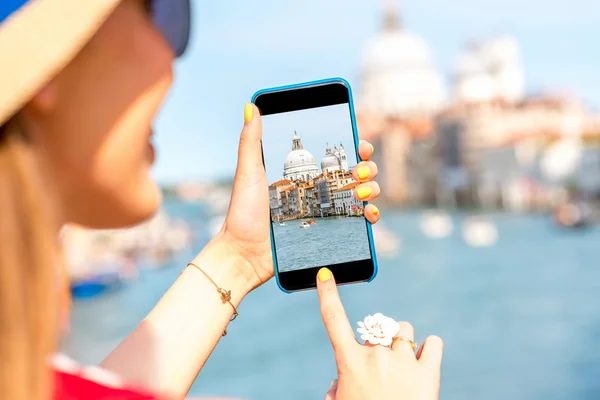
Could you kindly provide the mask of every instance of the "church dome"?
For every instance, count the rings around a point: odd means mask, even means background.
[[[484,102],[493,99],[500,99],[512,103],[519,101],[523,96],[525,87],[524,76],[518,42],[509,36],[501,36],[470,48],[459,58],[456,71],[456,85],[455,89],[457,100],[471,102]]]
[[[363,74],[360,102],[361,108],[396,116],[429,115],[438,111],[443,106],[446,96],[446,89],[444,80],[435,68],[431,51],[426,42],[420,37],[403,29],[400,25],[395,10],[388,9],[385,21],[385,29],[380,35],[369,42],[364,51],[362,68]]]
[[[340,170],[341,166],[340,160],[338,155],[332,153],[330,146],[327,143],[326,153],[321,162],[321,168],[323,172],[329,171]],[[339,155],[339,150],[338,153]]]
[[[402,30],[386,31],[380,36],[372,40],[368,43],[364,52],[363,73],[377,73],[410,69],[430,68],[432,65],[432,56],[429,48],[423,39],[418,36]]]
[[[494,80],[488,70],[484,59],[475,48],[466,52],[459,57],[456,68],[455,96],[458,101],[469,103],[487,102],[494,98],[496,89]]]
[[[321,162],[321,169],[324,170],[333,168],[337,167],[338,168],[340,167],[340,163],[338,157],[333,154],[329,154],[325,156],[324,157]]]
[[[318,172],[318,169],[314,157],[308,150],[304,149],[300,138],[294,131],[292,150],[287,156],[284,162],[284,179],[295,180],[302,180],[306,181],[310,180],[316,176]]]
[[[289,169],[297,167],[301,167],[311,163],[316,165],[315,160],[311,153],[305,149],[301,149],[299,150],[294,150],[288,154],[285,160],[285,169]]]

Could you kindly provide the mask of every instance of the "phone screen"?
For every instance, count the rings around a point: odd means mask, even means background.
[[[332,268],[341,267],[359,269],[366,261],[372,265],[372,244],[370,240],[370,227],[363,214],[364,204],[355,197],[354,191],[358,183],[353,178],[352,171],[358,163],[356,135],[353,128],[352,111],[349,101],[327,105],[305,99],[304,107],[292,106],[293,110],[263,115],[263,155],[269,188],[269,202],[275,265],[279,274],[315,269],[325,266]],[[292,94],[289,99],[294,103]]]

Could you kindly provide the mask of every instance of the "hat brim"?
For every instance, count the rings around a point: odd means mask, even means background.
[[[0,126],[31,99],[39,89],[56,75],[65,65],[69,63],[91,38],[118,4],[122,0],[32,0],[7,18],[0,26],[0,50],[3,60],[0,66]]]

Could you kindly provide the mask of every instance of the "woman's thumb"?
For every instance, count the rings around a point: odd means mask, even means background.
[[[258,109],[253,103],[247,103],[244,109],[244,126],[241,133],[238,154],[238,162],[235,181],[242,179],[245,180],[254,178],[265,175],[262,156],[262,148],[261,144],[262,134],[262,120]]]

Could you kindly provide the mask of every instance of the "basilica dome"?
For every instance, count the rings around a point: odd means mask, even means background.
[[[455,96],[458,101],[469,103],[473,103],[486,102],[492,100],[495,96],[495,83],[491,75],[489,74],[485,63],[481,56],[475,51],[467,51],[459,57],[456,68]]]
[[[384,31],[370,42],[365,48],[362,69],[363,73],[360,100],[360,106],[365,110],[377,112],[400,117],[430,115],[440,110],[446,100],[446,89],[444,79],[436,70],[430,48],[422,38],[403,29],[400,25],[398,17],[393,9],[387,9]]]
[[[295,180],[302,180],[307,181],[313,179],[318,173],[318,168],[314,158],[308,150],[304,149],[300,137],[295,133],[293,138],[292,151],[287,156],[284,162],[284,179]]]
[[[495,99],[501,99],[510,103],[518,102],[524,95],[525,82],[519,46],[515,39],[509,36],[501,36],[470,47],[458,60],[456,71],[456,85],[455,90],[457,100],[467,102],[483,102]]]
[[[287,170],[295,168],[301,167],[312,164],[316,165],[315,160],[311,153],[305,149],[295,150],[289,153],[285,160],[285,169]]]
[[[339,156],[339,150],[337,155],[332,152],[328,143],[326,147],[326,152],[321,162],[321,170],[324,172],[330,172],[337,171],[341,170],[341,164]]]

